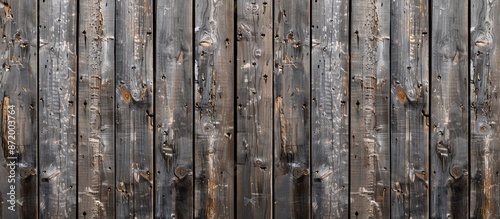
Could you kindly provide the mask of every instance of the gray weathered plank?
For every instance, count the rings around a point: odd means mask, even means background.
[[[153,216],[153,143],[153,79],[154,75],[153,68],[153,5],[151,0],[122,0],[116,2],[116,28],[115,33],[116,49],[115,58],[116,80],[116,117],[115,121],[116,129],[116,153],[116,216],[120,218],[128,217],[139,218],[149,218]]]
[[[114,77],[114,42],[115,4],[113,0],[84,0],[79,3],[79,11],[78,66],[78,78],[79,82],[78,89],[78,180],[78,218],[114,218],[115,212],[115,179],[114,108],[114,88],[115,84]]]
[[[37,3],[26,1],[9,0],[1,3],[0,7],[3,11],[0,15],[0,30],[3,34],[3,39],[0,43],[0,62],[2,66],[0,70],[0,109],[1,132],[2,140],[0,144],[2,151],[0,173],[2,177],[0,181],[0,198],[2,205],[0,209],[0,218],[30,218],[38,213],[37,190],[37,179],[36,175],[37,169],[37,88],[37,22],[36,18],[37,10]]]
[[[458,2],[450,0],[432,1],[432,28],[431,33],[432,37],[431,58],[431,105],[430,109],[431,121],[430,159],[431,163],[431,178],[430,182],[431,200],[431,218],[463,218],[469,216],[468,205],[469,196],[468,175],[468,118],[468,60],[468,6],[467,2]]]
[[[272,24],[273,12],[272,1],[264,0],[239,0],[237,11],[237,75],[236,85],[237,89],[237,131],[237,146],[236,150],[237,172],[237,189],[236,200],[237,218],[272,218],[272,186],[273,150],[272,146],[273,108],[273,77],[272,73],[273,65],[273,49],[272,45],[273,39]]]
[[[385,0],[352,0],[351,31],[351,120],[350,170],[351,218],[388,218],[390,214],[390,157],[389,138],[390,126],[389,121],[390,71],[389,67],[390,31],[390,0]]]
[[[311,107],[312,113],[312,148],[311,152],[312,186],[312,217],[317,218],[346,218],[348,214],[348,205],[349,199],[348,195],[349,153],[349,135],[348,131],[349,99],[349,2],[340,0],[312,1],[312,66],[311,71],[312,79],[312,103]]]
[[[392,165],[391,170],[391,217],[398,218],[427,218],[429,214],[429,195],[428,191],[429,155],[429,115],[429,55],[428,51],[429,47],[428,0],[406,0],[404,1],[392,1],[391,6],[391,106],[391,161]]]
[[[310,81],[310,1],[304,0],[295,1],[275,0],[274,33],[274,108],[274,160],[274,216],[281,218],[307,218],[311,216],[310,185]]]
[[[193,47],[193,20],[192,13],[193,0],[169,0],[167,1],[157,1],[156,25],[157,29],[155,33],[156,39],[156,63],[157,69],[156,73],[155,102],[155,139],[155,167],[156,173],[155,182],[155,218],[191,218],[193,214],[193,154]]]
[[[495,44],[498,42],[500,34],[500,3],[497,1],[486,1],[472,0],[470,6],[471,6],[470,51],[471,66],[470,73],[470,100],[471,104],[470,115],[471,134],[470,161],[471,174],[470,210],[471,218],[494,218],[500,216],[500,180],[499,176],[500,166],[498,159],[500,156],[500,129],[498,128],[499,118],[500,102],[498,98],[498,87],[500,83],[500,77],[499,73],[500,63],[500,48]]]
[[[77,169],[76,104],[77,64],[76,42],[77,18],[76,1],[63,0],[65,1],[41,1],[39,8],[40,19],[39,28],[39,68],[40,72],[39,85],[39,160],[40,174],[39,179],[40,218],[76,218],[77,191],[76,187],[77,179]]]
[[[196,0],[195,5],[195,61],[195,119],[194,123],[195,131],[195,202],[194,211],[196,218],[233,218],[235,209],[234,184],[234,91],[234,46],[235,42],[234,35],[234,0],[216,0],[212,1]]]

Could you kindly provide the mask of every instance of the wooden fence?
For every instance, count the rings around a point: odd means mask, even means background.
[[[497,218],[500,214],[500,100],[500,48],[495,45],[500,36],[500,1],[494,0],[128,0],[1,0],[0,5],[0,72],[1,130],[3,154],[0,158],[0,218],[210,218]]]

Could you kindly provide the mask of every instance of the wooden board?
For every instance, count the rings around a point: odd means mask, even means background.
[[[78,218],[113,218],[115,214],[115,141],[114,98],[115,77],[114,60],[114,46],[115,2],[110,0],[97,1],[91,0],[87,0],[79,2],[78,61],[78,139]]]
[[[77,218],[77,209],[77,133],[76,129],[77,103],[76,89],[77,79],[77,43],[76,38],[77,32],[77,5],[75,1],[39,1],[39,58],[38,62],[39,74],[39,157],[39,209],[41,218]]]
[[[429,179],[428,175],[429,171],[429,93],[429,44],[428,1],[414,0],[406,0],[404,1],[392,1],[391,7],[391,109],[391,217],[398,218],[427,218],[429,214],[429,191],[428,187]]]
[[[194,121],[195,133],[195,196],[194,213],[196,218],[234,218],[235,205],[234,160],[234,144],[235,140],[234,125],[234,103],[235,99],[234,82],[235,73],[234,64],[234,47],[235,43],[234,32],[234,0],[216,0],[212,1],[196,0],[195,5],[195,55],[195,75],[194,79],[195,89],[195,117]]]
[[[350,195],[351,199],[350,214],[351,218],[386,218],[390,216],[390,140],[389,136],[390,130],[389,118],[390,78],[390,58],[389,54],[390,44],[390,0],[353,0],[352,4],[351,25],[351,105],[350,174]]]
[[[137,218],[149,218],[153,216],[153,185],[154,181],[153,172],[153,129],[154,123],[153,90],[154,77],[153,66],[153,5],[151,0],[121,0],[116,3],[115,58],[116,78],[115,92],[116,98],[116,147],[116,216],[120,218],[128,217]]]
[[[498,127],[499,119],[500,102],[498,98],[498,86],[500,82],[499,70],[500,64],[500,47],[496,46],[500,35],[500,16],[498,13],[500,6],[499,1],[484,1],[472,0],[470,6],[470,58],[471,62],[470,77],[470,129],[471,133],[470,162],[471,179],[470,198],[470,212],[471,218],[494,218],[500,216],[500,180],[499,176],[500,164],[498,160],[500,153],[500,131]]]
[[[262,0],[238,0],[237,5],[237,61],[236,66],[237,78],[236,82],[237,92],[236,109],[237,121],[237,143],[236,148],[237,176],[236,180],[237,184],[236,203],[237,214],[235,218],[272,218],[272,200],[273,136],[272,130],[273,124],[273,77],[272,73],[273,65],[273,35],[272,28],[273,10],[272,1]]]
[[[155,118],[155,169],[156,173],[155,182],[155,217],[162,218],[191,218],[193,214],[193,114],[193,41],[193,0],[171,0],[167,1],[157,1],[156,10],[156,53]]]
[[[289,218],[494,218],[500,214],[500,143],[497,86],[500,80],[496,70],[500,65],[496,43],[500,5],[499,1],[473,0],[464,1],[442,0],[292,0],[106,0],[52,1],[2,0],[0,4],[0,111],[0,144],[3,154],[0,158],[0,218]],[[13,204],[9,201],[11,189],[16,192]]]
[[[0,209],[0,218],[29,218],[37,213],[38,206],[37,193],[38,186],[36,173],[37,173],[37,92],[37,22],[36,18],[37,10],[37,4],[32,2],[11,0],[0,3],[2,10],[0,14],[0,30],[3,34],[3,38],[0,44],[0,61],[3,65],[0,69],[0,118],[1,123],[0,132],[1,138],[0,145],[2,149],[0,173],[1,177],[0,184],[0,198],[2,205]]]
[[[469,185],[468,140],[469,128],[468,89],[469,85],[468,68],[468,17],[468,4],[459,4],[454,1],[444,1],[432,1],[431,60],[431,105],[430,109],[431,133],[430,148],[431,158],[431,173],[430,188],[431,192],[430,203],[430,218],[460,218],[469,216]]]
[[[311,72],[312,88],[311,120],[312,132],[311,158],[312,180],[312,218],[348,218],[349,192],[348,188],[349,162],[349,122],[348,117],[349,111],[349,1],[333,0],[326,1],[312,1],[312,64]]]
[[[274,0],[274,7],[274,94],[274,194],[274,217],[287,218],[307,218],[311,216],[310,207],[311,202],[310,185],[310,109],[311,105],[310,92],[310,58],[311,54],[310,39],[310,1],[304,0],[294,1]]]

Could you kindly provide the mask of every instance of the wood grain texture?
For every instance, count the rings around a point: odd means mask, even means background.
[[[389,65],[390,33],[390,1],[386,0],[352,0],[351,31],[351,116],[350,175],[350,192],[351,202],[350,217],[355,218],[388,218],[390,214],[390,147],[389,133],[390,129],[389,119],[390,73]]]
[[[468,121],[469,117],[468,110],[468,47],[468,17],[468,3],[445,0],[439,1],[432,1],[432,17],[431,90],[431,142],[431,150],[431,198],[431,218],[464,218],[469,216],[468,203],[469,198],[468,147]]]
[[[233,218],[235,209],[234,156],[235,135],[234,130],[234,79],[235,75],[234,68],[234,46],[235,42],[234,35],[234,0],[216,0],[212,1],[200,0],[195,0],[195,58],[195,119],[194,123],[195,131],[195,204],[194,208],[195,218]]]
[[[391,6],[391,110],[391,193],[391,218],[427,218],[429,214],[429,192],[428,188],[429,158],[429,68],[429,45],[428,2],[419,0],[407,0],[403,1],[392,1]]]
[[[500,129],[498,128],[499,118],[500,102],[498,98],[498,88],[500,81],[499,69],[500,65],[500,47],[496,46],[500,35],[500,16],[498,12],[500,8],[500,3],[497,1],[484,1],[472,0],[470,6],[470,19],[471,23],[470,34],[470,58],[471,62],[470,77],[470,103],[470,118],[471,132],[470,163],[471,173],[470,210],[471,218],[496,218],[500,213],[500,180],[499,176],[500,166],[498,159],[500,156]]]
[[[156,152],[155,163],[156,168],[155,189],[156,208],[155,218],[191,218],[193,214],[193,162],[193,115],[194,111],[193,104],[193,30],[193,0],[187,0],[180,1],[174,0],[168,1],[157,1],[156,10],[156,60],[155,117],[156,126],[155,133],[156,143],[155,148]]]
[[[114,46],[115,2],[110,0],[84,0],[79,3],[79,24],[78,53],[79,57],[78,80],[78,161],[78,218],[113,218],[115,214],[115,165],[114,106],[114,88],[115,84],[114,57]]]
[[[64,0],[62,1],[39,1],[40,16],[39,25],[39,86],[39,165],[40,169],[39,184],[39,204],[40,218],[77,218],[77,187],[77,154],[76,117],[77,49],[76,33],[77,27],[77,6],[75,1]]]
[[[237,163],[237,189],[236,200],[237,218],[272,218],[272,196],[273,140],[272,136],[273,120],[273,77],[272,73],[273,65],[273,51],[272,47],[273,37],[272,26],[273,12],[272,1],[264,0],[238,0],[237,5],[237,61],[236,65],[237,77],[236,83],[237,91],[237,137],[236,159]]]
[[[115,90],[116,94],[116,156],[116,217],[121,218],[149,218],[153,216],[153,184],[154,180],[153,173],[153,128],[154,124],[153,105],[153,54],[153,4],[151,0],[122,0],[116,2],[116,28],[115,32],[116,48],[115,54],[116,80]]]
[[[349,108],[349,2],[338,0],[312,1],[312,66],[311,70],[312,90],[312,103],[311,107],[312,113],[311,121],[312,125],[312,147],[311,154],[312,184],[312,218],[348,218],[349,189],[348,191],[349,157],[349,124],[348,120]]]
[[[274,0],[274,25],[274,123],[274,216],[281,218],[307,218],[311,216],[310,171],[310,77],[310,55],[311,50],[310,43],[310,1],[304,0],[294,1]]]
[[[38,185],[37,178],[37,95],[37,22],[36,17],[38,4],[26,1],[9,0],[0,3],[0,7],[3,11],[0,15],[0,31],[3,35],[0,45],[0,62],[2,66],[0,70],[0,117],[1,125],[0,130],[1,136],[0,147],[2,151],[0,158],[0,174],[1,178],[0,183],[0,218],[30,218],[38,213],[37,190]],[[12,194],[10,186],[15,186],[14,191],[15,200],[11,201],[9,193]],[[13,162],[16,164],[7,166]]]

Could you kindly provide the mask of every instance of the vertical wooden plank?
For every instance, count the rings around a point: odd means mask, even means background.
[[[79,32],[78,45],[79,65],[78,78],[79,82],[78,89],[78,180],[78,218],[114,218],[115,212],[115,173],[114,114],[114,77],[114,42],[115,2],[110,0],[85,0],[79,2]]]
[[[149,218],[153,216],[153,124],[153,19],[153,7],[152,0],[122,0],[116,2],[116,54],[115,58],[116,72],[116,183],[117,190],[116,205],[116,216],[120,218],[128,217],[141,218]]]
[[[348,214],[348,184],[349,164],[348,160],[349,152],[349,135],[348,131],[349,99],[349,2],[340,0],[312,1],[312,66],[311,70],[312,78],[312,122],[312,148],[311,152],[312,184],[312,213],[314,218],[346,218]]]
[[[468,173],[468,121],[469,117],[468,112],[468,47],[468,5],[467,1],[458,2],[449,0],[432,1],[432,25],[431,92],[431,123],[432,127],[431,134],[431,218],[458,218],[469,217],[468,202],[469,198]]]
[[[157,1],[156,10],[156,58],[157,62],[155,102],[156,142],[155,148],[156,152],[155,163],[156,168],[155,189],[156,208],[155,217],[160,218],[191,218],[193,214],[193,134],[193,44],[193,18],[192,14],[193,0],[178,1],[174,0],[167,1]]]
[[[77,174],[76,169],[77,164],[76,143],[76,95],[77,73],[76,32],[77,10],[75,1],[64,0],[62,1],[39,1],[40,16],[39,31],[40,36],[39,47],[39,67],[40,71],[39,86],[39,129],[40,133],[39,152],[40,178],[39,176],[40,218],[76,218],[76,204],[77,200],[76,181]]]
[[[390,66],[389,51],[390,47],[390,0],[353,0],[352,4],[351,27],[351,102],[351,137],[350,154],[351,165],[350,170],[351,218],[388,218],[390,214],[390,159],[389,136],[390,128],[389,124]]]
[[[391,166],[391,217],[398,218],[427,218],[429,214],[429,196],[428,192],[429,154],[428,150],[429,137],[428,133],[429,127],[429,73],[428,50],[429,46],[428,31],[428,0],[406,0],[404,1],[392,1],[391,6],[391,116]]]
[[[236,200],[237,218],[272,218],[272,186],[273,150],[272,146],[273,108],[273,77],[272,73],[273,65],[273,50],[272,44],[273,40],[272,23],[273,13],[272,0],[237,0],[237,17],[237,78],[236,82],[237,90],[237,149],[237,189]]]
[[[274,184],[274,216],[282,218],[306,218],[310,217],[310,119],[310,14],[310,1],[305,0],[293,1],[275,0],[274,40],[274,97],[275,105],[274,116],[274,146]]]
[[[195,5],[195,61],[195,119],[194,123],[195,133],[195,218],[234,218],[234,171],[234,79],[235,75],[234,70],[234,0],[216,0],[212,1],[196,0]]]
[[[36,2],[8,0],[0,4],[0,8],[4,10],[0,15],[0,30],[3,34],[3,39],[0,43],[0,58],[2,65],[0,69],[0,101],[1,113],[0,117],[1,125],[0,130],[2,138],[0,145],[2,151],[0,173],[2,177],[0,181],[0,198],[2,205],[0,209],[0,218],[29,218],[38,215],[37,186],[37,111],[37,61],[38,57],[37,50],[37,6]]]
[[[500,82],[499,68],[500,66],[500,47],[495,45],[498,41],[500,34],[500,16],[498,12],[500,9],[500,3],[497,1],[486,1],[472,0],[470,6],[471,17],[470,40],[471,50],[470,93],[471,103],[470,107],[471,142],[470,163],[472,177],[471,182],[470,213],[472,218],[494,218],[500,216],[500,180],[499,176],[500,166],[498,159],[500,156],[500,131],[498,127],[500,104],[498,97],[498,86]]]

